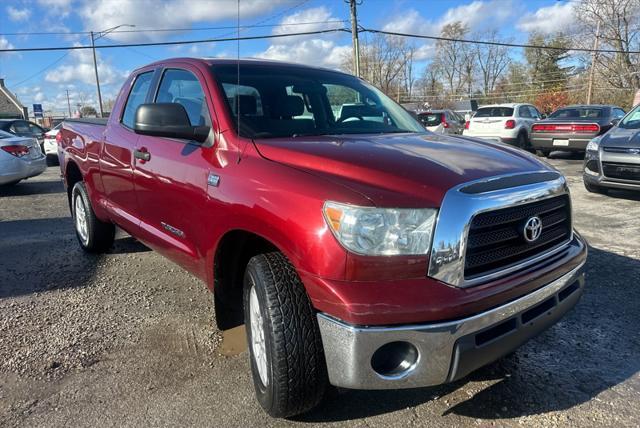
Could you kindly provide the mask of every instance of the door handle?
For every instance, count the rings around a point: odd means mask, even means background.
[[[143,162],[149,161],[151,156],[149,152],[145,149],[140,149],[142,150],[134,150],[134,157],[139,160]]]

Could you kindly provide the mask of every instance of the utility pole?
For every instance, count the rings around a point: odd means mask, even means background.
[[[597,56],[597,50],[599,45],[600,27],[600,21],[598,21],[597,24],[595,38],[593,46],[592,59],[589,75],[588,88],[586,104],[591,104],[593,85],[595,70],[595,64]]]
[[[100,87],[98,71],[96,54],[95,43],[94,33],[92,30],[90,33],[91,41],[93,56],[93,60],[95,73],[98,101],[100,117],[103,118],[103,112],[101,92]]]
[[[70,119],[72,116],[72,114],[70,104],[69,91],[67,88],[66,92],[68,107],[68,112]]]
[[[95,45],[95,40],[99,39],[105,36],[111,32],[116,30],[122,27],[135,27],[135,25],[127,24],[123,24],[95,33],[91,30],[90,33],[91,43],[93,55],[93,59],[96,82],[98,101],[100,117],[102,118],[104,115],[102,101],[99,79],[97,63],[97,59]]]
[[[350,6],[351,23],[351,27],[353,50],[353,62],[355,75],[360,78],[360,66],[359,43],[358,34],[357,11],[356,9],[358,0],[349,0]]]

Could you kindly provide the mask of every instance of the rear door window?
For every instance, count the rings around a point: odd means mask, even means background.
[[[127,100],[121,120],[122,124],[129,128],[133,129],[136,111],[139,106],[145,102],[153,74],[153,72],[146,72],[137,76]]]
[[[187,70],[177,69],[168,69],[164,73],[156,98],[156,103],[177,103],[182,105],[186,111],[192,126],[211,126],[211,120],[205,97],[204,92],[200,83],[195,75]]]
[[[23,136],[29,135],[30,132],[29,129],[28,123],[23,121],[17,121],[12,124],[11,128],[12,132],[18,135]]]
[[[518,110],[519,117],[526,118],[530,118],[532,117],[529,109],[528,106],[520,106]]]
[[[473,118],[484,117],[509,117],[513,116],[514,109],[509,107],[482,107],[484,108],[479,108]]]

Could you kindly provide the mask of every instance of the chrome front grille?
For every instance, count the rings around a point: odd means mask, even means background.
[[[544,170],[535,172],[493,177],[460,185],[447,192],[440,208],[431,247],[428,276],[453,286],[468,287],[498,278],[542,260],[561,250],[572,238],[571,208],[568,189],[565,178],[559,174]],[[537,216],[542,222],[542,234],[538,239],[530,243],[523,239],[523,224],[533,216]]]
[[[570,203],[568,195],[559,196],[527,204],[485,212],[474,217],[469,228],[465,258],[465,279],[470,279],[503,269],[544,252],[568,240],[571,235],[571,216]],[[542,222],[542,231],[540,237],[534,242],[527,242],[523,235],[524,223],[533,216],[538,216]]]

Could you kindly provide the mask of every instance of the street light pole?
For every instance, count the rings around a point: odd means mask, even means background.
[[[97,63],[95,44],[94,32],[92,30],[90,33],[93,56],[94,67],[96,82],[97,92],[100,117],[101,118],[104,116],[100,86],[99,79]]]
[[[97,63],[97,58],[95,44],[95,40],[103,37],[115,30],[122,27],[135,27],[135,25],[127,24],[123,24],[95,33],[90,31],[91,44],[93,56],[93,60],[96,82],[99,109],[100,117],[104,117],[104,113],[103,108],[99,77]]]

